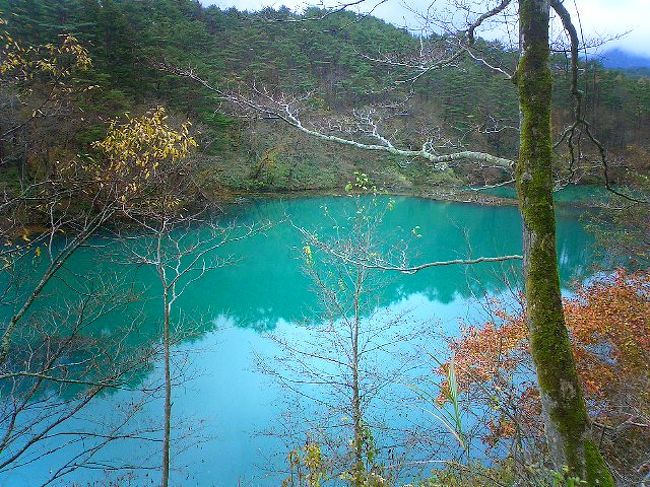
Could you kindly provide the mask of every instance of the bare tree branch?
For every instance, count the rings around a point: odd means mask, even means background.
[[[217,88],[201,77],[192,69],[183,69],[159,63],[159,68],[168,72],[193,80],[219,96],[222,99],[242,108],[262,114],[272,119],[278,119],[305,134],[326,141],[361,149],[381,152],[404,157],[418,157],[430,161],[437,170],[446,170],[452,162],[471,160],[490,163],[509,171],[513,165],[513,161],[509,159],[498,157],[488,153],[472,151],[463,151],[447,154],[436,154],[427,149],[426,143],[418,150],[401,149],[393,146],[384,139],[383,144],[369,144],[358,141],[324,133],[305,126],[294,109],[292,102],[275,98],[268,93],[256,89],[255,92],[264,102],[249,98],[237,93],[227,93]]]

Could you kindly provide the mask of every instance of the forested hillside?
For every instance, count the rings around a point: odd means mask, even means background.
[[[389,52],[393,59],[405,58],[420,48],[419,40],[407,32],[370,16],[361,18],[350,12],[332,13],[319,22],[300,21],[323,13],[312,9],[299,16],[286,9],[268,10],[255,14],[203,6],[193,0],[1,0],[0,7],[12,37],[32,45],[55,42],[61,34],[73,34],[90,53],[93,68],[77,75],[74,88],[57,101],[57,108],[46,113],[38,111],[48,96],[47,87],[32,79],[29,96],[23,96],[17,105],[6,91],[2,95],[1,132],[31,112],[40,112],[10,139],[1,141],[3,181],[10,185],[50,170],[54,159],[88,151],[88,143],[101,137],[110,119],[128,112],[139,114],[159,104],[192,121],[200,147],[197,170],[207,193],[235,190],[298,190],[342,188],[358,169],[371,175],[376,182],[393,189],[417,191],[443,183],[463,184],[465,178],[478,179],[471,171],[432,173],[422,161],[391,161],[402,164],[375,164],[378,155],[340,148],[305,138],[274,120],[248,120],[195,84],[156,69],[160,62],[192,68],[218,86],[241,90],[254,85],[277,93],[310,94],[309,107],[324,118],[344,117],[355,108],[389,103],[398,108],[388,126],[402,145],[416,146],[430,133],[442,133],[453,146],[467,145],[511,158],[516,156],[518,111],[514,86],[472,59],[461,60],[458,69],[433,72],[410,83],[408,70],[375,61]],[[587,116],[609,151],[632,168],[647,164],[650,123],[650,79],[607,70],[593,61],[584,66]],[[555,86],[555,117],[560,128],[572,115],[566,58],[558,55],[553,67],[558,73]],[[516,55],[498,44],[483,42],[480,48],[487,58],[514,67]],[[598,170],[584,176],[584,181],[592,181]],[[624,178],[624,170],[614,176]]]

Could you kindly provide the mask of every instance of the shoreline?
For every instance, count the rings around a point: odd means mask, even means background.
[[[378,195],[387,196],[408,197],[425,199],[434,201],[449,202],[487,206],[517,206],[517,199],[506,198],[460,189],[446,188],[437,190],[421,191],[395,190],[377,191]],[[228,191],[228,199],[251,198],[286,199],[327,196],[340,197],[364,194],[360,192],[352,191],[347,192],[342,188],[338,189],[326,189],[274,191]]]
[[[377,191],[376,195],[416,198],[440,202],[455,203],[482,206],[515,207],[519,204],[516,199],[497,196],[478,191],[467,190],[466,188],[448,187],[439,187],[428,190],[412,190],[402,189]],[[221,191],[203,195],[214,203],[219,210],[223,211],[225,207],[239,204],[242,200],[251,199],[287,199],[310,198],[327,196],[334,197],[343,197],[364,194],[371,194],[354,191],[347,191],[343,188],[335,189],[270,190],[266,191],[258,191],[236,190],[228,188],[221,188]],[[556,208],[562,207],[589,210],[596,210],[604,207],[595,201],[583,200],[570,200],[568,201],[556,201]],[[20,238],[22,234],[30,235],[41,232],[47,229],[42,223],[36,222],[23,224],[18,231],[9,236],[14,239]]]
[[[440,187],[427,190],[414,190],[402,189],[377,191],[377,195],[418,198],[434,201],[486,206],[516,207],[518,203],[517,198],[504,197],[488,194],[480,190],[469,190],[465,188],[451,187]],[[248,198],[263,199],[290,199],[327,196],[340,197],[363,194],[357,191],[347,191],[343,188],[337,189],[313,189],[256,191],[225,189],[219,196],[223,199],[219,200],[226,205],[230,204],[235,200]],[[555,199],[555,208],[562,208],[587,209],[595,210],[608,208],[608,204],[600,202],[595,195],[593,198],[583,199]],[[578,185],[575,187],[584,189],[593,188],[601,188],[601,185]]]

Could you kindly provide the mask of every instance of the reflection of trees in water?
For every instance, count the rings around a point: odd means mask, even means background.
[[[137,297],[120,285],[120,281],[87,270],[74,280],[65,281],[70,292],[66,296],[54,294],[55,288],[41,294],[44,303],[36,302],[13,333],[9,354],[1,370],[0,395],[0,451],[5,453],[0,460],[0,482],[13,482],[29,471],[34,484],[49,481],[53,482],[78,469],[93,465],[99,453],[115,442],[141,442],[154,433],[156,428],[137,418],[138,412],[156,394],[156,383],[150,382],[146,388],[136,388],[150,375],[156,351],[155,343],[140,342],[138,347],[127,346],[124,339],[137,329],[138,321],[123,322],[116,311]],[[30,293],[32,281],[40,276],[27,275],[23,281],[16,281],[8,295],[20,296],[24,292]],[[96,415],[96,403],[110,394],[113,407],[111,415]],[[122,391],[125,400],[114,400],[113,392]],[[109,459],[106,465],[118,469],[122,467]],[[4,313],[10,312],[11,302],[5,301]],[[99,320],[112,324],[98,328]]]
[[[240,242],[228,252],[236,257],[238,265],[221,269],[209,275],[179,300],[178,315],[189,319],[178,323],[192,323],[192,338],[198,339],[217,328],[213,316],[224,315],[231,317],[235,325],[261,332],[274,329],[279,322],[295,323],[317,316],[317,304],[308,279],[301,270],[301,235],[284,220],[287,212],[298,225],[317,231],[323,238],[335,229],[323,218],[323,205],[327,205],[329,213],[341,221],[339,231],[345,230],[348,212],[354,207],[353,200],[345,198],[318,198],[305,200],[257,202],[238,210],[237,220],[244,222],[271,220],[278,223],[265,233]],[[97,237],[92,247],[83,249],[72,257],[61,274],[62,278],[46,287],[47,298],[34,307],[34,316],[62,307],[78,297],[74,284],[83,281],[114,282],[141,296],[137,301],[127,303],[93,321],[75,344],[75,353],[66,358],[80,363],[91,354],[94,346],[106,344],[121,337],[119,354],[109,357],[120,363],[131,354],[160,341],[160,322],[156,317],[160,304],[155,272],[142,266],[115,264],[121,243],[112,243]],[[411,264],[439,260],[518,253],[521,246],[520,221],[515,209],[439,203],[424,200],[401,198],[393,211],[387,215],[380,233],[387,249],[400,241],[407,248]],[[426,313],[436,314],[438,307],[427,308],[427,303],[445,305],[457,302],[464,308],[469,298],[485,293],[500,294],[505,290],[504,271],[510,276],[510,283],[519,284],[520,264],[487,263],[466,267],[455,266],[431,269],[411,275],[391,274],[385,289],[377,296],[376,307],[397,309],[416,295]],[[561,210],[558,219],[558,250],[561,276],[566,286],[573,280],[588,278],[593,260],[592,248],[575,212]],[[147,360],[125,373],[129,387],[140,387],[151,376],[152,366]],[[24,335],[25,343],[43,342],[35,332],[32,336]],[[25,269],[22,286],[28,293],[30,269]],[[72,394],[77,388],[70,386],[53,392]],[[124,323],[138,323],[137,327],[124,334]],[[32,270],[38,262],[28,262]],[[0,308],[0,314],[12,311]]]
[[[237,265],[225,268],[207,276],[179,301],[179,313],[192,316],[197,336],[212,331],[215,327],[212,317],[222,313],[233,317],[237,326],[253,328],[260,331],[273,329],[279,320],[297,322],[317,312],[315,299],[307,279],[301,269],[301,242],[299,233],[284,220],[288,213],[299,226],[316,231],[324,238],[334,231],[330,222],[323,219],[324,205],[344,230],[354,205],[351,199],[342,196],[293,200],[253,201],[236,210],[236,218],[241,222],[270,220],[277,223],[266,232],[243,241],[228,252],[237,258]],[[386,248],[401,242],[407,247],[410,262],[414,264],[427,261],[518,253],[521,247],[521,225],[516,209],[436,202],[413,198],[398,198],[396,208],[387,215],[381,231]],[[388,306],[415,294],[425,295],[432,302],[448,304],[459,298],[465,299],[487,292],[497,294],[505,290],[504,271],[509,275],[511,283],[519,283],[518,264],[485,263],[467,267],[455,266],[432,269],[410,275],[394,274],[379,298],[377,306]],[[153,318],[157,306],[155,274],[151,270],[132,266],[114,266],[106,250],[86,249],[71,260],[68,267],[76,272],[92,269],[123,274],[121,278],[131,280],[144,295],[144,300],[123,309],[122,318],[130,314],[142,316],[142,326],[128,340],[134,348],[159,336],[159,323]],[[593,260],[588,237],[574,212],[561,211],[558,220],[558,248],[561,278],[566,286],[573,280],[588,278]],[[115,323],[114,318],[97,324],[97,332],[109,333]],[[50,289],[57,299],[69,291],[57,284]]]
[[[491,256],[518,252],[521,247],[521,230],[519,217],[515,208],[500,208],[440,203],[423,200],[403,198],[387,216],[381,233],[387,247],[401,241],[405,242],[412,263],[484,255]],[[243,262],[241,270],[253,287],[237,297],[237,290],[245,289],[236,284],[223,291],[231,294],[230,313],[237,317],[240,326],[271,327],[279,319],[294,321],[303,317],[313,305],[313,299],[308,292],[308,285],[301,273],[296,259],[300,254],[300,243],[294,230],[289,225],[280,225],[271,232],[270,237],[261,244],[256,243]],[[470,268],[452,267],[433,269],[413,275],[397,275],[381,296],[381,305],[387,305],[415,293],[425,294],[431,301],[447,304],[458,298],[468,298],[479,292],[499,293],[505,289],[503,272],[509,273],[511,284],[514,274],[511,267],[494,264],[481,264]],[[343,198],[324,199],[269,203],[269,213],[264,213],[265,207],[256,206],[256,211],[265,217],[283,215],[286,210],[304,227],[316,231],[325,239],[333,228],[324,225],[322,206],[326,204],[330,213],[340,218],[341,225],[345,225],[351,205],[350,200]],[[587,237],[574,215],[559,218],[559,233],[560,271],[565,283],[586,277],[592,257],[586,242]],[[234,285],[241,277],[237,270],[224,278],[224,283],[231,279]]]

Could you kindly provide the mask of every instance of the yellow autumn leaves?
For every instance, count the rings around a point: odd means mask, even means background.
[[[26,65],[26,61],[24,57],[25,50],[13,39],[9,33],[3,30],[0,34],[0,75],[4,75],[18,69],[22,66]],[[0,26],[4,27],[8,23],[0,17]]]
[[[196,147],[196,142],[189,134],[190,122],[184,122],[178,131],[172,128],[166,123],[167,117],[165,109],[159,106],[141,117],[133,118],[127,115],[125,123],[119,124],[115,120],[111,122],[106,138],[93,143],[93,147],[101,150],[107,158],[108,164],[107,171],[113,173],[124,175],[136,168],[140,169],[145,180],[154,174],[162,162],[174,162],[187,156],[192,148]]]
[[[9,76],[15,80],[30,79],[39,73],[47,74],[57,79],[69,76],[73,69],[87,70],[91,67],[92,63],[89,53],[72,34],[62,35],[60,44],[56,45],[51,43],[37,46],[23,46],[5,30],[1,30],[0,35],[0,76]],[[0,17],[0,28],[6,26],[8,22]]]
[[[183,122],[178,130],[167,124],[167,114],[165,109],[160,106],[139,117],[126,116],[126,122],[111,121],[106,137],[92,144],[93,147],[101,152],[103,157],[101,162],[92,161],[90,169],[91,174],[101,187],[109,185],[114,188],[119,187],[120,196],[123,200],[136,193],[152,179],[156,179],[163,167],[167,169],[172,165],[188,156],[193,148],[197,146],[195,139],[189,135],[191,123]]]
[[[82,175],[88,190],[98,189],[105,195],[125,202],[137,195],[144,195],[143,189],[159,185],[163,182],[163,168],[167,176],[172,175],[174,164],[186,157],[198,143],[189,135],[190,123],[186,121],[176,129],[168,123],[168,116],[164,108],[159,106],[138,117],[127,116],[125,121],[113,120],[108,128],[106,136],[91,145],[101,156],[76,157],[68,161],[57,161],[57,174],[70,181]],[[60,36],[60,42],[34,46],[24,46],[5,29],[7,23],[0,15],[0,79],[20,87],[28,87],[27,82],[37,77],[47,77],[53,88],[49,98],[57,98],[57,93],[68,92],[68,85],[63,81],[72,75],[74,70],[87,70],[93,65],[88,50],[80,44],[74,36],[68,34]],[[165,207],[176,205],[167,197]],[[147,194],[150,200],[156,199],[156,195]]]

